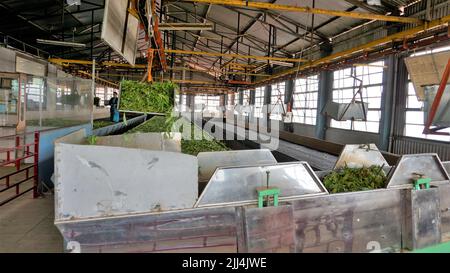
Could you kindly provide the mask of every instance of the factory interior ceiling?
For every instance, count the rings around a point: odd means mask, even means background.
[[[299,76],[299,72],[306,73],[312,69],[323,69],[335,63],[337,59],[347,58],[356,53],[368,59],[372,51],[378,53],[391,50],[396,46],[387,44],[396,40],[399,47],[404,49],[411,36],[421,40],[420,31],[442,26],[448,22],[448,16],[434,21],[438,16],[425,13],[427,1],[407,0],[371,1],[349,0],[336,1],[320,0],[271,0],[246,2],[242,1],[192,0],[156,1],[156,10],[161,22],[170,26],[185,23],[210,25],[207,29],[178,30],[174,27],[162,31],[162,39],[170,65],[189,69],[209,77],[214,85],[221,84],[230,87],[255,86],[270,82],[280,81],[287,77]],[[12,46],[26,51],[39,49],[39,54],[47,58],[125,62],[101,37],[105,0],[81,0],[81,5],[69,6],[65,0],[5,0],[0,2],[0,12],[5,15],[0,19],[0,33]],[[140,28],[136,64],[146,64],[148,44],[146,37],[149,28]],[[85,48],[71,48],[39,44],[36,39],[45,39],[86,44]],[[108,80],[118,82],[121,76],[145,72],[135,67],[109,72]],[[448,5],[447,1],[435,0],[433,6]],[[15,38],[27,44],[14,46]],[[138,6],[146,5],[144,0],[136,0]],[[441,28],[434,36],[447,31]]]

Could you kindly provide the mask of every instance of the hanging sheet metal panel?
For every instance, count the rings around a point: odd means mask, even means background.
[[[113,49],[132,65],[134,65],[136,57],[138,36],[139,20],[130,14],[128,12],[128,8],[129,0],[106,0],[105,5],[102,28],[101,38]]]
[[[178,153],[93,145],[79,145],[56,143],[55,150],[55,216],[56,221],[89,218],[178,209],[192,208],[198,196],[198,167],[196,157]]]
[[[358,168],[374,166],[389,166],[389,165],[375,144],[359,144],[355,145],[346,145],[342,151],[333,169],[339,169],[347,166],[351,168]]]
[[[415,90],[416,91],[416,95],[420,101],[424,101],[426,97],[424,87],[431,85],[438,85],[440,82],[446,66],[450,57],[450,50],[442,52],[411,57],[405,58],[405,63]]]
[[[431,125],[435,126],[450,127],[450,84],[448,84],[445,89],[442,95],[441,100],[434,118]],[[424,107],[424,121],[428,120],[428,116],[430,115],[431,108],[437,93],[439,85],[424,87],[425,96]]]
[[[388,183],[387,188],[412,188],[413,184],[413,179],[417,176],[414,174],[422,174],[424,177],[431,178],[431,184],[434,185],[442,183],[449,183],[450,178],[437,154],[412,154],[408,155],[403,155],[399,160],[395,167],[391,171],[388,177]]]
[[[367,116],[368,107],[369,107],[368,103],[364,103],[359,101],[355,101],[354,103],[343,103],[329,102],[325,107],[324,112],[335,120],[341,121],[352,120],[360,120],[364,121]]]
[[[225,205],[234,205],[257,204],[257,195],[256,188],[267,185],[267,172],[269,172],[269,185],[280,189],[280,200],[287,200],[291,198],[296,198],[323,194],[327,194],[327,191],[310,167],[307,162],[298,162],[294,163],[285,163],[273,165],[247,166],[223,168],[218,168],[214,174],[197,202],[195,206],[198,207]]]
[[[197,155],[199,167],[199,182],[208,182],[218,167],[227,167],[248,165],[269,164],[276,164],[277,162],[270,150],[264,149],[259,150],[240,150],[234,151],[212,152],[202,152]]]

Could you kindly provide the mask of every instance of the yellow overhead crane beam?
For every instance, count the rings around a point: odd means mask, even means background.
[[[173,79],[172,82],[177,83],[194,84],[222,84],[219,82],[202,81],[192,80],[181,80]]]
[[[86,60],[63,59],[58,58],[49,58],[48,60],[49,62],[63,66],[67,66],[71,64],[88,65],[92,65],[93,63],[92,61]],[[103,66],[115,67],[132,68],[146,69],[148,65],[142,64],[137,64],[133,66],[129,64],[124,63],[110,62],[106,61],[108,62],[96,62],[96,65]]]
[[[243,75],[253,76],[257,76],[266,77],[271,75],[265,74],[252,73],[238,72],[227,72],[215,71],[211,71],[212,73],[223,74]],[[186,71],[199,72],[208,73],[207,71],[203,70],[195,69],[191,69],[179,67],[176,67],[172,68],[168,68],[168,70],[177,71]]]
[[[115,82],[113,82],[103,79],[99,77],[95,77],[95,81],[99,83],[101,83],[118,88],[119,88],[119,84]],[[80,70],[77,71],[77,72],[86,76],[91,77],[92,77],[92,74],[88,72]]]
[[[336,53],[320,59],[311,62],[311,63],[292,68],[289,69],[264,79],[255,82],[255,85],[257,85],[285,76],[301,71],[322,65],[324,65],[345,57],[353,56],[355,53],[367,51],[385,44],[390,43],[394,41],[401,41],[409,37],[411,37],[428,30],[438,27],[444,26],[450,22],[450,15],[445,16],[445,17],[428,22],[423,25],[393,34],[373,41],[363,45],[359,46],[340,52]]]
[[[423,20],[417,18],[392,16],[369,13],[353,12],[342,11],[322,9],[307,7],[302,7],[286,5],[257,2],[234,0],[182,0],[182,2],[187,2],[200,3],[221,5],[241,7],[248,7],[261,9],[274,10],[296,12],[316,14],[326,15],[330,16],[347,17],[361,19],[374,20],[394,22],[405,23],[411,23],[422,24]]]
[[[246,55],[227,53],[206,52],[200,51],[177,50],[171,49],[165,49],[166,54],[167,53],[171,53],[183,55],[197,55],[208,56],[221,57],[240,58],[271,61],[270,60],[274,61],[291,62],[308,62],[308,60],[302,59],[289,58],[273,57],[260,56],[250,55]]]
[[[233,62],[229,63],[223,66],[225,67],[229,66],[234,67],[236,66],[237,67],[254,68],[258,65],[251,64],[247,64],[241,63],[240,63]]]

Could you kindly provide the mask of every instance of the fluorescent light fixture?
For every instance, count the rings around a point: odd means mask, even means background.
[[[86,44],[77,43],[71,42],[67,42],[51,40],[37,39],[37,43],[51,45],[61,46],[70,47],[86,47]]]
[[[270,59],[269,64],[276,65],[278,65],[288,67],[292,67],[295,65],[292,63],[284,62],[272,60],[271,61]]]
[[[67,0],[67,4],[70,6],[76,5],[80,6],[81,4],[81,0]]]

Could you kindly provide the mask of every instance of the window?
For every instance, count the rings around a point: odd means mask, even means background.
[[[105,93],[106,95],[106,87],[102,86],[96,86],[95,91],[95,96],[99,98],[100,99],[99,104],[99,106],[104,106],[104,103],[106,99],[107,99]]]
[[[207,96],[205,95],[195,95],[195,100],[194,98],[195,104],[205,104],[206,106],[207,102]]]
[[[274,84],[272,85],[271,100],[271,107],[270,105],[271,113],[270,118],[276,120],[281,120],[282,114],[285,111],[284,106],[285,86],[285,82],[279,82],[281,83]]]
[[[262,112],[262,107],[264,103],[264,87],[259,87],[255,89],[255,107],[254,112],[255,110],[254,116],[258,118],[262,118],[263,117]]]
[[[207,105],[206,109],[212,112],[219,112],[218,109],[218,108],[220,105],[220,96],[207,96]]]
[[[318,92],[318,76],[317,75],[295,80],[295,88],[293,96],[293,122],[315,125],[316,123],[317,108]]]
[[[241,95],[243,96],[243,105],[249,105],[250,103],[250,90],[246,90],[242,91]]]
[[[195,104],[198,105],[202,104],[205,106],[204,110],[208,110],[210,112],[218,112],[218,107],[220,104],[220,96],[197,95],[196,95],[195,98]],[[199,106],[197,106],[196,109],[200,110]]]
[[[361,80],[363,85],[362,92],[363,101],[369,104],[368,109],[367,121],[341,121],[331,120],[331,127],[345,129],[378,133],[379,129],[379,121],[381,117],[381,99],[383,87],[383,74],[384,62],[380,61],[366,65],[349,68],[336,71],[334,73],[333,91],[332,96],[334,102],[343,103],[349,103],[359,88],[360,82],[352,77],[350,76],[352,75]],[[359,95],[355,98],[360,101]]]
[[[47,105],[46,90],[44,90],[44,80],[41,78],[30,76],[29,76],[27,80],[26,89],[27,104],[26,104],[28,112],[29,111],[36,111],[45,110]]]
[[[174,97],[174,101],[175,105],[178,105],[180,101],[180,94],[178,93],[176,93]]]
[[[405,124],[404,134],[405,136],[435,140],[446,141],[450,141],[450,136],[446,136],[427,134],[429,135],[422,134],[424,127],[425,122],[424,117],[423,106],[423,102],[418,101],[414,87],[411,81],[409,81],[408,86],[408,91],[406,99]],[[449,128],[439,131],[441,132],[450,132]]]
[[[235,94],[235,98],[234,105],[238,105],[240,104],[240,100],[241,92],[236,92]]]

